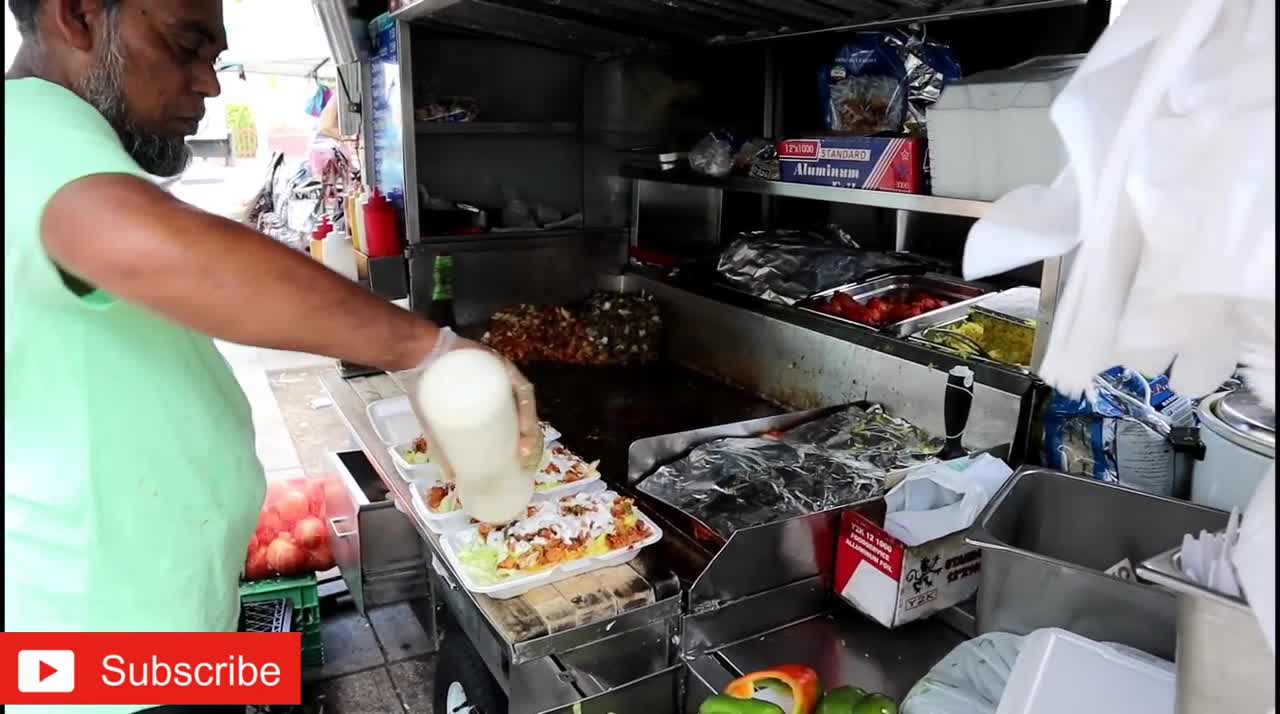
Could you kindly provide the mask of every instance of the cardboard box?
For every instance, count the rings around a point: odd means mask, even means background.
[[[883,530],[883,510],[878,514],[849,511],[842,516],[836,559],[835,592],[866,615],[890,628],[920,619],[964,601],[973,595],[978,587],[981,562],[979,548],[965,544],[965,529],[910,548]]]
[[[825,186],[921,194],[925,188],[924,175],[925,144],[923,139],[915,137],[878,137],[835,136],[786,140],[778,145],[782,181]]]

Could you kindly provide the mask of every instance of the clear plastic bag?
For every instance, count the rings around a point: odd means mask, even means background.
[[[715,133],[710,133],[697,142],[689,152],[688,159],[692,171],[714,177],[723,177],[730,174],[734,166],[734,152],[732,138]]]
[[[244,579],[249,581],[278,576],[292,576],[329,569],[335,566],[328,538],[327,513],[327,490],[342,488],[333,478],[303,478],[269,481],[257,528],[251,539],[246,556]]]
[[[844,76],[830,84],[827,113],[829,128],[834,131],[863,135],[900,131],[905,114],[905,94],[901,83],[897,78],[888,76]]]
[[[994,632],[985,634],[960,644],[931,669],[909,692],[900,707],[901,714],[995,714],[1024,641],[1024,637],[1007,633]]]

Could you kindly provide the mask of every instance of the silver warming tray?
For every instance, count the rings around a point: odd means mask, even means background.
[[[889,275],[820,292],[808,297],[797,306],[802,309],[850,325],[854,325],[864,329],[886,332],[900,338],[905,338],[928,327],[953,320],[967,315],[969,308],[991,292],[989,288],[941,274],[929,273],[922,275]],[[816,309],[816,305],[828,299],[837,293],[843,293],[860,303],[895,292],[907,290],[925,292],[950,302],[947,306],[881,327],[877,327],[836,316]]]
[[[964,354],[950,346],[928,339],[927,334],[932,330],[953,328],[968,318],[971,310],[980,310],[980,307],[967,307],[961,314],[954,314],[948,319],[925,326],[907,337],[908,341],[918,344],[968,360],[979,362],[1008,370],[1012,370],[1024,374],[1030,374],[1030,367],[1026,365],[1020,365],[993,359],[981,353]]]

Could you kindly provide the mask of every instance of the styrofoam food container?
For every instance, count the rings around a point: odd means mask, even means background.
[[[409,481],[420,478],[440,479],[442,475],[439,467],[431,463],[421,464],[412,464],[405,459],[404,454],[412,448],[413,440],[387,447],[397,471],[404,480]]]
[[[460,548],[460,537],[464,529],[446,533],[441,539],[442,549],[452,568],[457,573],[463,587],[472,592],[486,595],[495,599],[508,599],[520,596],[537,587],[565,580],[574,576],[607,567],[622,565],[634,559],[641,550],[661,540],[663,533],[653,521],[637,507],[635,511],[651,530],[651,535],[644,541],[627,549],[561,564],[550,569],[526,576],[510,578],[500,583],[489,585],[477,585],[460,561],[457,554]]]
[[[367,415],[379,439],[387,446],[393,446],[401,443],[410,442],[421,435],[422,429],[406,395],[371,402],[367,407]]]
[[[1136,650],[1124,650],[1055,628],[1046,628],[1027,635],[995,714],[1133,714],[1174,714],[1176,700],[1176,676],[1174,665]]]
[[[431,511],[427,506],[426,493],[432,487],[439,483],[439,479],[425,478],[410,480],[411,499],[413,507],[424,520],[427,526],[436,534],[440,535],[464,529],[468,526],[470,519],[462,510],[441,514]]]

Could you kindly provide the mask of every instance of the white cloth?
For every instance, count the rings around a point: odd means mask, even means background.
[[[1154,374],[1172,365],[1171,384],[1193,397],[1212,391],[1242,362],[1252,369],[1253,384],[1268,406],[1274,402],[1275,266],[1275,0],[1133,0],[1095,45],[1050,111],[1066,147],[1070,163],[1051,187],[1027,186],[1001,198],[971,232],[965,254],[965,277],[982,277],[1075,250],[1068,281],[1060,298],[1041,375],[1066,393],[1082,394],[1095,374],[1119,364]]]
[[[984,277],[1047,258],[1071,254],[1067,282],[1059,299],[1040,376],[1065,393],[1083,394],[1095,374],[1119,364],[1151,374],[1170,368],[1170,385],[1188,396],[1206,395],[1230,376],[1238,364],[1246,365],[1246,379],[1264,405],[1275,407],[1275,0],[1131,0],[1085,59],[1050,111],[1068,152],[1068,166],[1051,186],[1025,186],[1000,199],[970,233],[964,260],[965,277]],[[1274,652],[1275,642],[1275,470],[1261,484],[1245,517],[1235,561],[1243,589]]]

